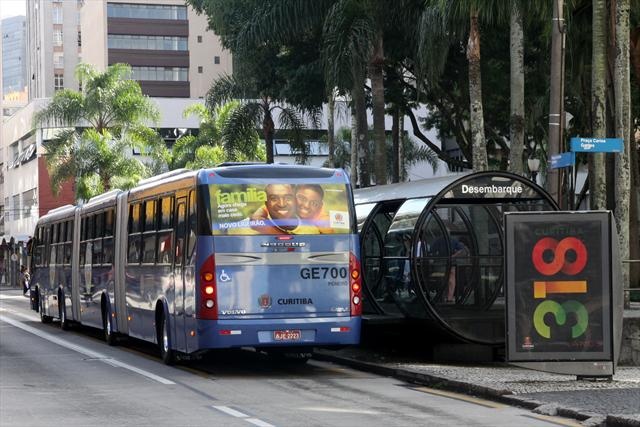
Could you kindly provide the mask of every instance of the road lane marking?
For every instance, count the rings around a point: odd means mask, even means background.
[[[244,420],[250,423],[259,427],[276,427],[272,425],[259,419],[253,418],[248,418]]]
[[[234,409],[230,408],[226,406],[212,406],[216,409],[229,415],[239,418],[247,418],[250,416]]]
[[[11,324],[16,327],[39,337],[66,348],[112,366],[122,368],[136,373],[165,385],[171,385],[176,383],[152,373],[128,364],[112,358],[109,356],[72,343],[27,325],[21,322],[2,315],[0,315],[0,321]],[[14,312],[13,314],[34,321],[33,317]]]
[[[25,295],[10,295],[0,294],[0,300],[5,299],[12,299],[29,300],[29,296]]]
[[[276,427],[271,424],[243,413],[227,406],[213,406],[213,408],[226,414],[241,419],[259,427]]]
[[[343,408],[321,407],[301,407],[300,410],[311,411],[323,412],[342,413],[347,413],[367,415],[378,415],[381,413],[377,411],[355,409]]]
[[[547,422],[552,424],[570,427],[579,427],[583,425],[579,422],[558,417],[549,416],[540,414],[523,414],[522,416],[539,420]]]
[[[467,402],[475,404],[489,408],[500,409],[507,407],[507,405],[497,403],[457,393],[450,392],[426,387],[412,387],[412,389],[418,391],[430,394],[453,399]]]

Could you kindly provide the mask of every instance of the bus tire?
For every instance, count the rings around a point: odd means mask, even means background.
[[[52,317],[45,314],[43,303],[43,300],[38,291],[39,309],[41,323],[46,324],[47,324],[51,323],[53,319]]]
[[[106,343],[110,346],[115,346],[117,343],[117,338],[115,333],[112,327],[112,318],[110,310],[105,304],[102,314],[103,320],[103,335]]]
[[[171,342],[169,333],[168,322],[163,312],[160,315],[158,327],[158,344],[160,352],[160,356],[163,362],[167,365],[171,365],[175,364],[176,360],[176,355],[175,351],[171,347]]]
[[[64,299],[64,295],[60,293],[59,300],[59,312],[60,324],[60,328],[65,331],[69,330],[71,326],[66,314],[66,309]]]
[[[34,311],[38,312],[40,311],[39,298],[39,293],[37,288],[30,290],[31,309]]]

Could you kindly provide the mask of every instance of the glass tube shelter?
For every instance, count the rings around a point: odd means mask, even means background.
[[[559,208],[545,190],[522,176],[504,172],[479,172],[354,190],[358,224],[361,240],[361,254],[365,295],[364,308],[366,314],[421,320],[433,324],[447,336],[467,342],[494,345],[501,345],[505,340],[503,268],[504,257],[503,242],[503,213],[510,211],[555,211]]]

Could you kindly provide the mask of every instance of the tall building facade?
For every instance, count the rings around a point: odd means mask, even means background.
[[[27,5],[27,34],[29,94],[29,100],[52,97],[55,91],[64,88],[79,90],[78,82],[75,77],[75,68],[81,59],[82,52],[80,34],[80,12],[83,2],[79,0],[28,0]]]
[[[144,94],[154,97],[202,98],[210,87],[213,80],[222,74],[232,72],[232,60],[230,52],[223,50],[218,36],[207,30],[206,16],[197,15],[193,9],[176,0],[86,0],[82,7],[82,29],[83,61],[102,69],[114,63],[127,63],[132,66],[133,78],[140,82]]]
[[[77,63],[87,63],[102,71],[112,64],[122,62],[131,64],[134,79],[138,80],[143,90],[157,106],[161,115],[158,130],[169,144],[180,135],[197,129],[200,125],[196,117],[183,118],[183,110],[195,103],[200,103],[217,76],[232,72],[232,54],[223,50],[218,37],[207,29],[206,17],[198,15],[181,0],[27,0],[26,32],[27,36],[27,85],[29,89],[29,103],[4,121],[0,141],[0,239],[25,240],[32,233],[38,218],[49,210],[74,201],[74,188],[70,182],[55,196],[51,190],[45,159],[45,144],[54,137],[59,128],[34,127],[31,121],[34,112],[46,106],[57,90],[64,88],[75,90],[81,89],[75,77]]]
[[[19,108],[27,103],[27,77],[26,20],[24,16],[17,16],[3,19],[0,23],[2,38],[1,56],[2,60],[2,80],[1,84],[2,90],[2,116],[10,116]]]
[[[10,99],[26,92],[26,20],[24,16],[17,16],[9,18],[3,19],[1,23],[2,37],[2,91],[3,99]]]

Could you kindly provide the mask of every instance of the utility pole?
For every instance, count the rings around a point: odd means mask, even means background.
[[[548,133],[549,137],[548,153],[550,165],[551,156],[562,152],[562,148],[564,124],[564,61],[565,25],[563,16],[564,0],[553,0],[552,34],[550,88],[549,129]],[[547,174],[546,187],[552,198],[562,207],[564,205],[561,194],[561,184],[560,169],[553,169],[547,168]]]

